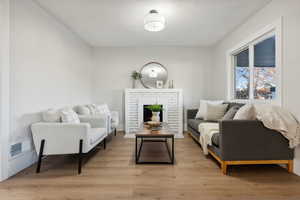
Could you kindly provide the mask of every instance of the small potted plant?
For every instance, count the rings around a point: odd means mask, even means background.
[[[131,75],[132,80],[133,78],[132,88],[136,88],[136,81],[141,79],[142,77],[141,73],[137,72],[138,71],[133,71]]]
[[[160,122],[160,111],[162,111],[163,110],[162,105],[159,105],[156,104],[152,105],[146,106],[146,108],[152,111],[152,116],[151,120],[155,122]]]

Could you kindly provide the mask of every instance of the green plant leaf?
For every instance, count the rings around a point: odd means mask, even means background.
[[[153,104],[155,105],[151,105],[144,107],[152,111],[153,112],[159,112],[163,110],[162,105],[161,105]]]

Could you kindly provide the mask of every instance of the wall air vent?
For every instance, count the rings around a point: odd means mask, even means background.
[[[12,157],[16,156],[22,152],[22,143],[20,143],[22,142],[11,145],[10,152],[11,157]]]

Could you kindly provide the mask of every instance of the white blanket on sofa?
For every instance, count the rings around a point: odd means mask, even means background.
[[[198,128],[200,133],[201,133],[200,136],[199,141],[202,147],[204,155],[208,155],[208,151],[207,147],[208,145],[212,145],[212,137],[214,134],[219,132],[219,123],[201,123]]]
[[[278,106],[261,104],[255,104],[254,106],[255,108],[256,118],[261,121],[264,125],[266,127],[270,129],[275,130],[279,132],[285,137],[289,140],[289,144],[290,148],[294,148],[298,145],[300,144],[300,125],[296,118],[288,111]]]

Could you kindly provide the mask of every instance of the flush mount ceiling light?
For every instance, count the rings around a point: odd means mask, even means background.
[[[144,21],[144,26],[145,30],[152,32],[157,32],[163,30],[165,27],[165,18],[161,15],[159,14],[157,10],[150,10],[150,12],[145,16]]]

